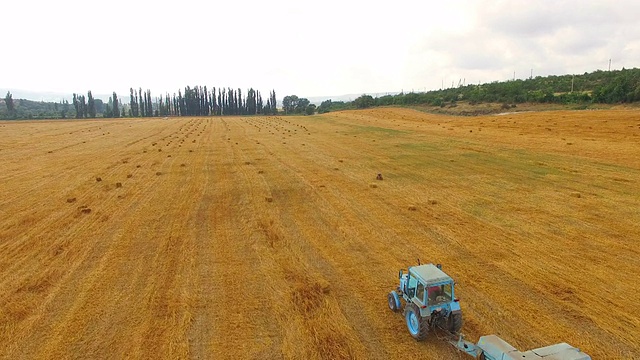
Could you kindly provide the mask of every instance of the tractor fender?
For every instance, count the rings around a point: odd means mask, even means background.
[[[450,305],[450,310],[452,313],[456,312],[460,312],[461,310],[461,308],[459,302],[451,302]]]

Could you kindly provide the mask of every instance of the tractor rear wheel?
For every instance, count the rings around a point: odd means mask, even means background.
[[[451,314],[450,314],[448,318],[448,327],[447,327],[450,332],[457,335],[462,327],[462,313],[460,312],[456,312]]]
[[[404,312],[405,318],[409,332],[414,339],[421,341],[425,339],[428,333],[429,325],[428,318],[423,318],[420,314],[418,307],[414,303],[410,303],[406,305]]]

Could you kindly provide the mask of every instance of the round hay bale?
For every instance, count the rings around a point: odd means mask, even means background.
[[[166,156],[169,158],[173,157],[169,154],[169,155]]]
[[[72,203],[76,202],[76,198],[74,197],[72,198],[67,198],[67,203]]]
[[[179,166],[184,167],[186,167],[186,165],[187,164],[183,163]]]
[[[434,199],[430,199],[429,198],[428,203],[432,205],[438,204],[438,201]]]
[[[129,174],[128,173],[127,178],[132,178],[133,176],[133,174]]]
[[[577,198],[581,198],[581,193],[577,192],[572,192],[570,195],[573,197]]]
[[[266,198],[265,196],[265,201],[269,202],[273,202],[273,198],[269,196],[267,196]]]
[[[330,293],[331,287],[330,288],[330,284],[327,280],[323,279],[318,279],[317,284],[317,285],[324,294],[326,294]]]
[[[414,205],[409,205],[408,208],[409,211],[416,211],[417,209],[418,208]]]
[[[81,213],[86,214],[92,213],[90,212],[93,211],[89,208],[82,208],[81,211]]]
[[[258,173],[258,174],[262,174],[265,172],[263,170],[259,170]]]
[[[141,168],[141,165],[138,164],[137,166],[136,164],[136,168]]]
[[[118,182],[115,184],[116,188],[121,188],[122,187],[122,183],[120,182]]]
[[[156,171],[156,176],[158,176],[162,175],[162,172],[158,171],[157,173]]]
[[[96,182],[101,182],[102,180],[102,178],[100,177],[96,177]]]

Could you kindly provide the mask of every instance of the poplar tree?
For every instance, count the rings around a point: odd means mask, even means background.
[[[142,117],[145,117],[145,108],[146,104],[143,99],[143,95],[142,90],[143,89],[139,88],[139,98],[140,110],[140,114],[138,114]]]
[[[13,101],[12,94],[8,91],[5,97],[5,104],[7,108],[8,114],[8,115],[10,118],[15,117],[15,106]]]
[[[103,117],[108,118],[114,117],[113,116],[113,98],[111,97],[110,96],[107,104],[105,107],[105,112],[103,113]]]
[[[82,95],[78,97],[80,112],[81,112],[81,116],[82,118],[86,118],[88,114],[87,115],[87,110],[86,99],[84,95]]]
[[[80,111],[78,99],[77,94],[73,93],[73,97],[72,102],[76,113],[75,117],[77,118],[75,119],[79,119],[81,115],[81,111]]]
[[[117,95],[114,91],[113,93],[113,117],[117,118],[120,117],[120,113],[118,100]]]
[[[274,115],[277,113],[277,103],[275,90],[272,90],[271,95],[270,93],[270,98],[271,114]]]
[[[91,118],[95,118],[96,116],[96,108],[95,101],[92,95],[92,91],[88,91],[88,96],[87,94],[88,99],[87,101],[88,113],[88,117]]]
[[[131,113],[133,117],[138,117],[139,115],[139,107],[138,102],[137,95],[134,89],[130,87],[130,101]]]

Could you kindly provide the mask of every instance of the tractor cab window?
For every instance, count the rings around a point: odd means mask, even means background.
[[[447,300],[447,301],[451,301],[452,297],[452,284],[445,284],[443,287],[443,294]]]
[[[451,284],[444,284],[446,285],[433,286],[428,288],[428,293],[429,305],[436,305],[444,303],[450,302],[452,298],[452,288]]]
[[[416,289],[418,282],[416,278],[411,276],[410,275],[407,287],[407,292],[410,297],[413,297],[415,294]]]
[[[424,284],[420,283],[418,283],[417,286],[416,294],[416,298],[422,303],[426,302],[425,301],[424,295],[425,293],[425,288]]]
[[[437,304],[436,300],[438,296],[440,296],[441,289],[440,286],[432,286],[428,288],[428,301],[429,305],[435,305]]]

